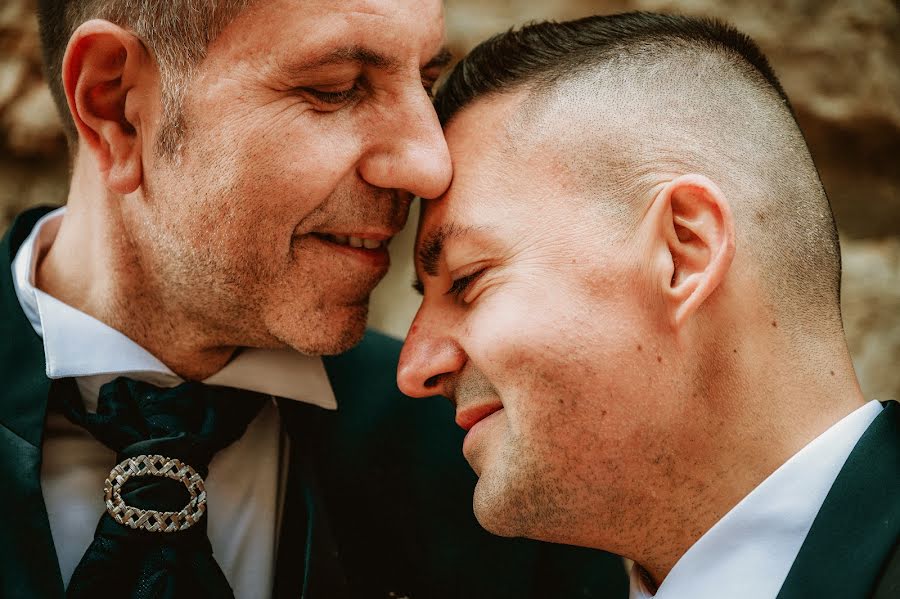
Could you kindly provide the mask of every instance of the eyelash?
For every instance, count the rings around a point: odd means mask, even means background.
[[[304,88],[304,91],[324,103],[334,105],[342,104],[356,99],[360,91],[360,86],[358,82],[355,82],[352,88],[338,92],[326,92],[312,88]],[[433,99],[434,95],[433,88],[437,80],[431,80],[423,79],[422,84],[429,98]]]
[[[480,270],[466,276],[453,280],[447,294],[452,295],[458,298],[484,273],[484,270]]]
[[[304,88],[304,91],[323,103],[334,105],[342,104],[353,100],[358,96],[360,89],[358,84],[354,82],[354,86],[346,90],[335,92],[326,92],[312,88]]]

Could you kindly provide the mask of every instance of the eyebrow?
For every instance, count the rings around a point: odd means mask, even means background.
[[[362,46],[356,45],[337,48],[306,62],[297,65],[291,70],[306,70],[348,62],[353,62],[376,68],[394,69],[399,66],[396,60]]]
[[[471,227],[460,227],[453,223],[449,223],[441,226],[436,230],[427,235],[420,247],[417,254],[422,266],[422,270],[428,275],[433,277],[437,275],[437,265],[447,240],[460,236],[469,230]]]
[[[374,68],[389,70],[397,70],[401,64],[393,58],[359,45],[341,47],[328,52],[309,61],[291,67],[291,71],[300,72],[342,63],[351,62]],[[452,54],[448,48],[444,47],[421,68],[422,72],[429,69],[446,67],[452,60]]]
[[[454,223],[450,223],[441,226],[434,231],[428,234],[422,242],[416,254],[424,273],[434,278],[438,273],[438,263],[448,240],[458,238],[481,228],[472,226],[460,226]],[[413,289],[424,296],[424,284],[417,278],[413,284]]]

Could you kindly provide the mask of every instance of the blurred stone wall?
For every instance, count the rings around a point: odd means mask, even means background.
[[[41,73],[41,55],[33,6],[35,0],[0,0],[0,225],[4,230],[10,218],[26,207],[43,203],[60,203],[66,198],[67,182],[67,169],[66,146],[54,105]]]
[[[841,234],[844,259],[843,305],[847,335],[864,392],[875,399],[900,398],[900,242],[900,10],[894,0],[761,0],[756,2],[732,0],[556,0],[446,0],[448,41],[458,57],[487,36],[530,20],[563,19],[628,10],[650,10],[725,18],[757,40],[769,57],[791,99],[831,199]],[[67,185],[65,146],[50,97],[41,78],[33,0],[0,0],[0,225],[4,228],[12,216],[31,204],[64,202]],[[372,324],[403,337],[419,301],[410,288],[413,275],[410,260],[413,226],[393,242],[394,269],[373,297]]]

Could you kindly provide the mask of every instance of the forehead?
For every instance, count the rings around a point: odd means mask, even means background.
[[[446,128],[445,132],[454,172],[452,184],[442,198],[432,201],[424,201],[419,233],[451,223],[456,227],[474,227],[494,226],[528,216],[531,203],[549,195],[557,196],[563,192],[552,175],[553,168],[546,166],[555,160],[555,156],[531,151],[527,142],[518,136],[518,124],[525,95],[522,91],[479,99],[456,114]]]
[[[401,62],[406,59],[418,61],[423,54],[435,53],[443,42],[443,16],[441,0],[259,0],[238,16],[211,45],[208,56],[223,55],[232,60],[236,58],[261,63],[289,65],[292,59],[303,60],[310,54],[327,50],[329,46],[354,46],[378,48],[380,54],[396,57]]]

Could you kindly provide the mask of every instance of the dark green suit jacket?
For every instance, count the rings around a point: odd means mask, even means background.
[[[354,351],[324,361],[340,407],[335,413],[297,402],[282,402],[282,418],[294,442],[275,584],[277,596],[316,599],[409,597],[419,599],[626,597],[628,583],[620,560],[602,552],[491,536],[476,523],[471,508],[475,477],[461,456],[462,431],[455,426],[448,401],[407,399],[396,387],[395,373],[400,343],[372,332]],[[21,310],[13,288],[10,264],[17,250],[46,209],[36,209],[20,215],[0,245],[0,439],[0,597],[61,597],[63,587],[40,485],[41,447],[51,381],[46,378],[43,345]]]
[[[900,405],[889,401],[857,443],[828,494],[780,591],[777,599],[862,599],[872,597],[879,599],[900,599],[900,552],[897,547],[900,534]]]

